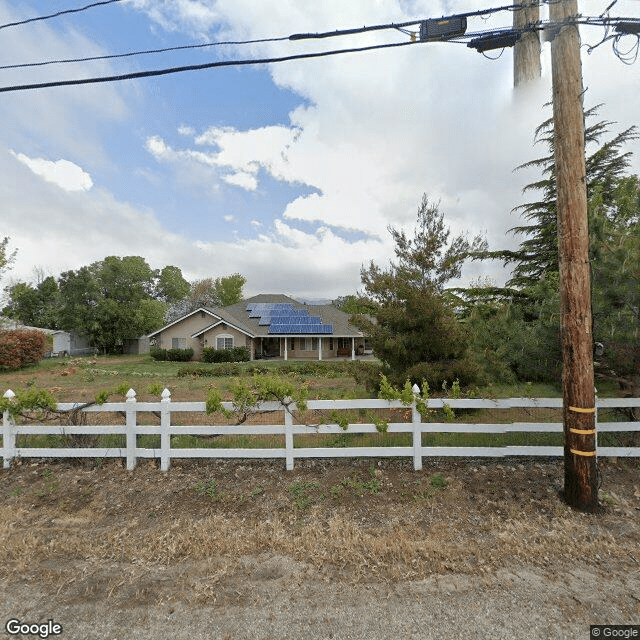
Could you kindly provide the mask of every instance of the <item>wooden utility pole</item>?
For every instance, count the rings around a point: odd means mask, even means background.
[[[541,64],[540,60],[541,50],[540,40],[538,31],[530,31],[524,33],[520,39],[514,46],[513,68],[514,72],[514,87],[516,88],[541,77]],[[513,12],[513,30],[519,30],[538,22],[540,18],[539,0],[522,0],[520,4],[527,5]]]
[[[580,52],[580,39],[577,25],[570,22],[577,14],[577,0],[556,0],[549,3],[550,21],[557,24],[564,23],[551,43],[556,182],[557,186],[557,219],[559,250],[560,308],[561,335],[563,359],[563,390],[564,458],[565,469],[564,496],[569,505],[584,511],[594,511],[598,505],[596,446],[596,425],[591,304],[585,154],[583,91]]]

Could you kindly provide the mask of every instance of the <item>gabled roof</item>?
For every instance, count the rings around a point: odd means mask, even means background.
[[[350,315],[339,310],[332,305],[309,305],[299,302],[288,296],[281,294],[259,294],[223,309],[224,311],[235,317],[242,318],[244,324],[249,327],[254,337],[277,337],[269,331],[269,326],[259,325],[259,318],[250,318],[246,306],[251,303],[282,303],[289,304],[296,309],[307,309],[311,315],[319,316],[324,324],[329,324],[333,326],[333,332],[329,334],[320,334],[324,337],[362,337],[364,333],[349,323]],[[306,334],[295,334],[296,338]]]
[[[251,333],[245,330],[240,327],[235,325],[227,320],[219,320],[199,330],[195,333],[191,335],[192,338],[196,338],[219,325],[224,324],[227,326],[230,326],[243,333],[250,337],[254,337]]]
[[[350,315],[339,310],[332,305],[308,305],[297,301],[290,297],[283,294],[260,294],[223,308],[215,307],[201,307],[168,324],[160,329],[152,333],[147,337],[152,337],[181,322],[199,312],[206,312],[213,320],[191,336],[196,337],[211,329],[221,323],[225,323],[250,337],[283,337],[269,333],[269,326],[259,325],[259,318],[250,318],[246,306],[251,303],[283,303],[288,304],[297,309],[307,309],[311,315],[319,316],[324,324],[331,324],[334,331],[330,334],[322,334],[322,337],[362,337],[363,333],[349,323]],[[295,334],[294,337],[314,335],[315,334]]]
[[[201,307],[188,313],[174,321],[155,331],[147,335],[147,337],[152,337],[164,331],[174,325],[181,322],[187,318],[199,312],[204,312],[215,318],[220,319],[220,315],[217,315],[215,311],[212,309]]]

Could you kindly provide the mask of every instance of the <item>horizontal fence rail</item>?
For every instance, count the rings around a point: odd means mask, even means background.
[[[303,424],[296,420],[297,409],[295,405],[285,406],[276,402],[262,404],[258,408],[259,412],[280,415],[282,424],[198,425],[172,425],[172,413],[205,415],[205,402],[172,402],[169,391],[165,389],[160,402],[138,402],[134,390],[129,390],[126,401],[81,407],[72,403],[58,403],[58,410],[71,412],[76,409],[85,414],[118,413],[124,415],[125,424],[86,425],[16,424],[8,411],[3,412],[2,455],[4,468],[9,468],[15,458],[124,458],[128,470],[133,470],[138,459],[159,459],[161,470],[167,471],[173,458],[284,458],[287,470],[293,469],[295,458],[411,457],[416,470],[422,469],[422,457],[441,457],[564,456],[564,446],[525,445],[509,446],[423,446],[423,435],[428,434],[456,434],[563,433],[562,422],[516,422],[494,423],[424,422],[415,404],[406,405],[399,401],[369,399],[349,400],[313,400],[307,402],[307,412],[325,412],[326,416],[342,410],[404,410],[411,413],[411,422],[390,422],[385,425],[387,434],[411,434],[411,444],[406,446],[295,446],[296,436],[355,434],[377,434],[380,426],[373,423],[349,423],[346,429],[337,423]],[[562,409],[562,398],[448,399],[426,400],[427,408],[436,410],[448,407],[453,410]],[[284,447],[264,448],[232,447],[172,447],[172,436],[284,436]],[[95,436],[119,435],[124,437],[125,446],[79,447],[47,447],[17,446],[16,439],[20,435]],[[598,434],[616,432],[640,432],[640,421],[619,422],[597,422]],[[596,409],[623,409],[640,408],[640,399],[636,398],[597,399]],[[640,447],[597,446],[597,455],[613,457],[640,457]],[[159,416],[160,425],[139,425],[138,414],[151,412]],[[159,447],[139,447],[138,436],[159,436]],[[225,409],[234,410],[231,402],[224,402]],[[13,398],[13,392],[6,391],[4,398]]]

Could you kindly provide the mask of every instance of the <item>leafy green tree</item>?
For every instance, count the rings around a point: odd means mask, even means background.
[[[590,201],[592,241],[591,245],[593,332],[595,341],[603,345],[603,350],[596,359],[596,376],[616,381],[628,394],[637,397],[640,392],[640,179],[636,176],[628,176],[618,180],[607,195],[604,185],[595,190]]]
[[[18,321],[27,326],[36,326],[42,328],[54,329],[58,327],[59,323],[60,296],[58,284],[54,277],[49,276],[34,286],[24,282],[19,282],[7,289],[9,296],[9,302],[3,310],[3,314]]]
[[[388,227],[395,242],[395,253],[397,260],[384,269],[372,262],[361,270],[361,280],[364,287],[364,296],[371,308],[376,321],[360,317],[356,321],[370,337],[373,350],[387,366],[394,382],[402,384],[407,374],[429,379],[430,372],[449,372],[453,377],[464,368],[463,361],[467,346],[467,333],[454,314],[451,296],[447,295],[444,287],[451,279],[460,277],[462,265],[469,253],[486,249],[486,243],[479,235],[471,240],[462,234],[449,241],[450,234],[438,205],[432,204],[424,194],[417,213],[417,224],[411,237],[401,230]]]
[[[370,303],[365,299],[360,296],[349,294],[351,295],[341,296],[332,301],[333,306],[342,311],[351,315],[366,314],[370,313],[372,310]]]
[[[201,307],[223,307],[238,303],[243,299],[243,288],[246,281],[245,277],[238,273],[227,276],[215,278],[207,278],[195,281],[191,284],[187,296],[171,306],[166,315],[165,322],[172,322],[189,313]]]
[[[175,266],[166,266],[157,274],[156,293],[157,299],[170,304],[178,302],[188,296],[190,289],[189,283],[184,279],[181,269]]]
[[[246,278],[238,273],[227,276],[216,278],[214,282],[214,286],[215,296],[218,302],[218,306],[224,307],[239,303],[243,298],[243,288],[246,283]]]
[[[136,256],[122,257],[110,256],[89,266],[61,274],[59,283],[62,302],[60,316],[62,328],[76,331],[90,338],[92,343],[108,352],[117,351],[124,340],[138,337],[160,327],[166,308],[166,304],[156,298],[156,275],[143,258]]]

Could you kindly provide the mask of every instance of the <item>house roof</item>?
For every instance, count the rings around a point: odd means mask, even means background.
[[[161,333],[167,329],[181,322],[185,319],[195,314],[200,312],[204,312],[217,319],[220,319],[220,316],[216,314],[214,310],[209,308],[201,307],[188,313],[174,321],[173,321],[159,329],[147,335],[148,338],[152,337]]]
[[[269,333],[269,325],[259,325],[260,318],[250,318],[246,306],[251,303],[273,304],[282,303],[291,305],[295,309],[307,309],[311,316],[319,316],[323,325],[332,325],[333,331],[329,334],[320,334],[324,337],[362,337],[363,333],[349,323],[350,316],[331,305],[309,305],[301,303],[283,294],[260,294],[223,308],[215,307],[202,307],[195,310],[170,323],[149,335],[149,338],[159,334],[174,325],[199,312],[204,312],[210,317],[210,321],[192,336],[195,337],[223,322],[232,327],[251,337],[279,337],[290,334],[277,334]],[[295,336],[308,335],[316,335],[312,332],[304,334],[291,334]]]
[[[362,337],[363,333],[349,323],[350,315],[339,310],[332,305],[308,305],[297,301],[283,294],[259,294],[223,309],[232,316],[242,319],[243,324],[250,328],[253,337],[275,337],[275,335],[287,335],[269,333],[269,325],[259,325],[259,318],[250,318],[247,309],[247,304],[254,303],[272,304],[282,303],[289,304],[295,309],[307,309],[312,316],[319,316],[324,324],[332,325],[334,331],[330,334],[321,334],[325,337]],[[295,333],[295,336],[304,335]],[[312,332],[305,335],[314,335]]]

